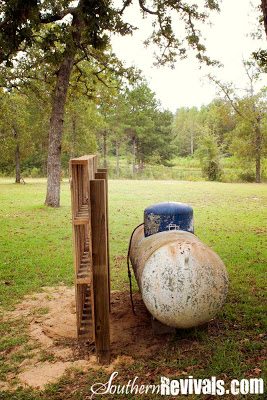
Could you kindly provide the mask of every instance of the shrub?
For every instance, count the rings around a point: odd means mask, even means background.
[[[41,176],[40,169],[35,167],[33,167],[30,171],[30,175],[32,178],[36,178]]]
[[[255,173],[253,171],[249,170],[245,170],[245,171],[240,172],[238,176],[239,176],[240,180],[243,182],[255,182]]]
[[[204,177],[208,178],[208,180],[213,181],[219,180],[221,176],[222,171],[220,163],[220,150],[216,140],[215,136],[208,131],[202,138],[199,144],[199,147],[196,153],[197,157],[201,160],[200,161],[202,172]]]

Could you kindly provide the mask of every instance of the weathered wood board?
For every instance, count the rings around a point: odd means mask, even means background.
[[[108,232],[108,197],[107,170],[97,170],[97,156],[93,155],[89,155],[70,160],[70,175],[72,218],[75,285],[76,311],[77,321],[77,335],[78,339],[91,340],[95,342],[97,358],[100,363],[110,363],[110,330],[109,323],[110,301],[109,245]]]

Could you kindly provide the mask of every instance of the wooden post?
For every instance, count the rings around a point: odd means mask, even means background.
[[[108,261],[107,242],[108,242],[106,226],[107,226],[106,201],[106,183],[104,179],[98,179],[90,181],[91,216],[92,238],[93,277],[94,297],[95,334],[96,351],[98,360],[101,364],[106,364],[110,362],[110,332],[109,309],[109,293],[108,270]]]
[[[104,179],[105,181],[106,202],[106,220],[107,240],[107,245],[108,265],[108,275],[109,293],[109,311],[111,311],[111,303],[110,294],[111,290],[110,277],[110,259],[109,240],[109,233],[108,214],[108,174],[107,169],[98,169],[96,173],[95,174],[95,178],[98,179]]]

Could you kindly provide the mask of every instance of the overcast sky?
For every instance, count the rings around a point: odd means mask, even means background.
[[[127,20],[140,28],[132,37],[116,37],[112,39],[113,48],[117,55],[129,65],[133,64],[142,69],[151,89],[155,91],[164,108],[168,108],[173,112],[180,107],[200,106],[208,103],[215,97],[217,89],[205,79],[206,72],[211,72],[224,81],[232,81],[240,88],[246,86],[246,78],[242,66],[242,58],[247,59],[253,50],[258,49],[261,45],[266,46],[266,41],[260,42],[252,39],[249,34],[255,30],[257,17],[252,7],[259,4],[260,0],[222,0],[220,15],[213,12],[211,20],[213,27],[206,24],[202,30],[209,56],[218,60],[224,64],[223,68],[209,70],[205,67],[199,70],[199,63],[191,55],[188,59],[177,61],[174,71],[167,67],[153,67],[153,50],[145,48],[142,42],[148,36],[148,21],[143,21],[139,16],[138,10],[133,8],[127,14]],[[267,80],[264,75],[263,84],[267,85]]]

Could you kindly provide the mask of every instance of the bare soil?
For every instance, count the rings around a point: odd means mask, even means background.
[[[15,375],[9,374],[7,382],[0,382],[0,389],[8,389],[20,386],[43,389],[46,384],[56,382],[68,370],[73,368],[85,371],[91,369],[99,369],[100,367],[96,360],[94,344],[89,342],[78,342],[76,335],[76,322],[74,288],[61,286],[57,287],[44,287],[42,292],[27,297],[11,312],[6,312],[3,320],[15,320],[24,317],[28,323],[29,344],[34,346],[31,355],[19,365],[19,372]],[[150,316],[145,307],[139,294],[134,294],[134,299],[136,314],[135,316],[132,311],[128,292],[113,291],[111,295],[111,333],[112,363],[108,366],[102,367],[107,372],[112,372],[118,364],[131,364],[138,358],[150,358],[158,352],[171,335],[155,335],[152,330]]]

